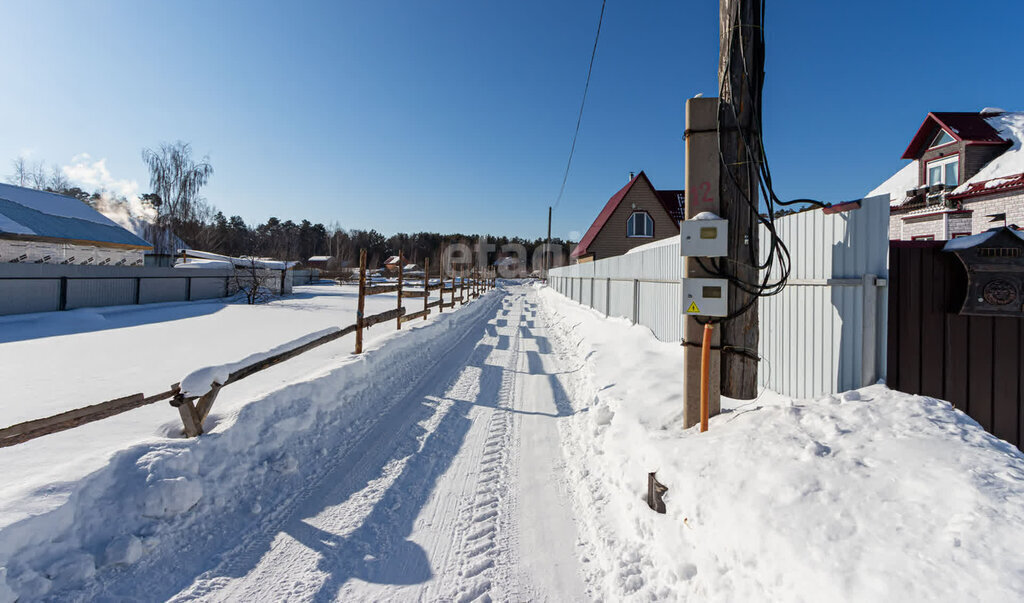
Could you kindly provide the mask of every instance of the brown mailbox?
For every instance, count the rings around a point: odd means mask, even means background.
[[[963,315],[1024,317],[1024,233],[1007,227],[992,229],[982,234],[950,240],[943,249],[955,253],[966,269],[968,278],[965,298],[959,313]]]

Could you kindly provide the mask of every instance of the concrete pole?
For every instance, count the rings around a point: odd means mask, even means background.
[[[708,211],[719,214],[719,165],[717,124],[718,98],[691,98],[686,102],[685,218],[689,219],[701,212]],[[701,379],[701,362],[704,327],[694,317],[683,314],[684,357],[683,378],[684,397],[683,401],[684,429],[700,424]],[[720,414],[721,378],[720,329],[714,329],[711,344],[709,375],[709,416]],[[708,277],[695,258],[684,258],[683,278]],[[682,294],[679,303],[682,307]]]

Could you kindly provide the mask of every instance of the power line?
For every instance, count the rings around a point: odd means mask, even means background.
[[[605,7],[606,0],[602,0],[602,5],[588,70],[585,87],[579,111],[572,144],[563,179],[558,196],[553,206],[557,207],[563,195],[575,148],[590,81],[598,44]]]

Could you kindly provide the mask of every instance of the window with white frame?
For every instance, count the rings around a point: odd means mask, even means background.
[[[652,219],[648,213],[640,211],[632,213],[627,222],[627,237],[640,237],[649,238],[653,237],[654,224]]]
[[[929,186],[937,184],[955,185],[959,184],[959,155],[954,156],[942,159],[932,161],[927,164],[927,183]]]
[[[943,128],[939,128],[929,148],[932,148],[955,142],[955,139],[947,132]]]

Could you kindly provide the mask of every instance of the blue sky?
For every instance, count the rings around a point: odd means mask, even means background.
[[[9,161],[20,154],[65,166],[83,152],[104,163],[112,179],[136,181],[146,193],[149,179],[139,152],[162,141],[189,140],[198,154],[208,154],[216,171],[204,196],[225,213],[259,223],[271,216],[393,231],[479,232],[534,237],[544,234],[547,207],[557,196],[571,142],[601,2],[415,0],[362,2],[65,2],[8,0],[1,9],[6,26],[0,40],[0,175],[10,174]],[[1023,13],[1017,1],[864,1],[848,3],[767,0],[767,79],[764,96],[765,145],[781,198],[857,199],[903,165],[899,157],[928,111],[969,111],[991,106],[1023,110],[1024,80],[1016,75],[1012,24]],[[577,148],[565,195],[555,212],[553,234],[566,237],[585,230],[603,205],[633,171],[645,170],[658,188],[683,188],[683,103],[690,96],[717,92],[718,2],[609,0]]]

